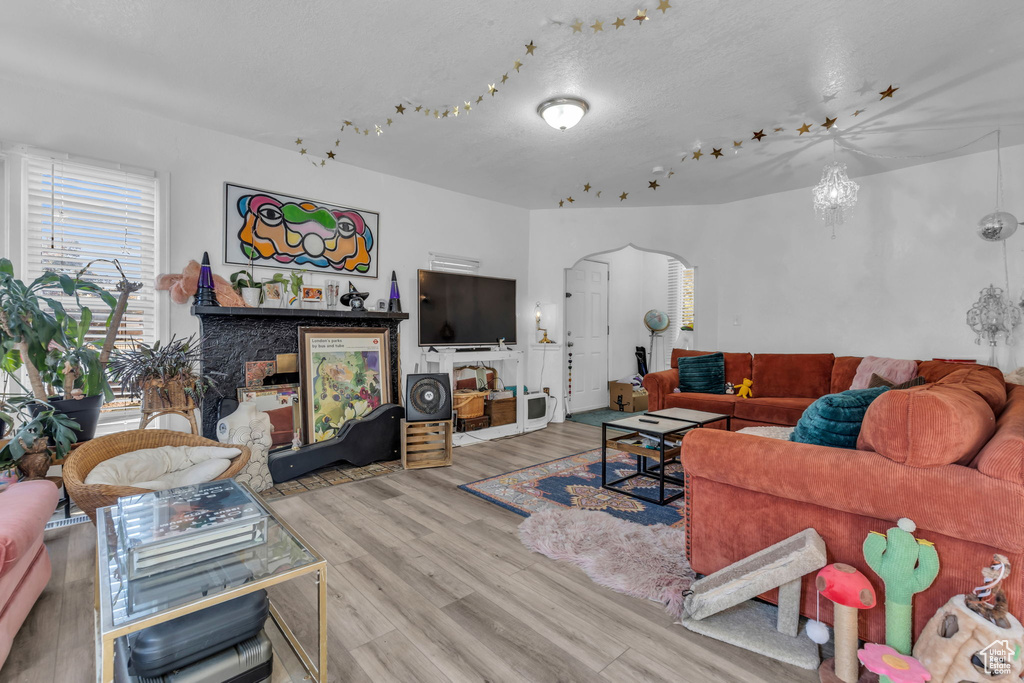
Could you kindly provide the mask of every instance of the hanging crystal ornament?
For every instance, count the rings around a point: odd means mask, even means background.
[[[835,160],[835,140],[833,140],[833,161],[825,167],[819,184],[813,188],[814,205],[818,215],[826,224],[832,228],[832,238],[835,239],[835,227],[845,221],[846,215],[856,203],[859,185],[847,177],[846,165]]]
[[[1001,130],[997,130],[997,149],[996,198],[995,211],[981,218],[978,223],[977,231],[979,236],[986,241],[1004,241],[1015,233],[1018,226],[1018,222],[1015,216],[1007,212],[1001,211],[1002,193],[1001,146]]]
[[[1013,330],[1022,322],[1022,311],[1005,296],[1003,289],[992,286],[981,290],[979,299],[972,306],[967,313],[966,322],[976,335],[975,343],[980,345],[984,337],[991,349],[989,364],[995,365],[995,350],[999,334],[1003,334],[1005,343],[1010,346],[1014,343]]]

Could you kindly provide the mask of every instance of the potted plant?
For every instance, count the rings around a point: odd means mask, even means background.
[[[304,283],[304,276],[305,270],[291,271],[288,276],[289,280],[289,289],[291,293],[288,303],[289,307],[297,308],[301,307],[301,296]]]
[[[246,305],[250,307],[258,307],[262,291],[262,286],[260,282],[256,281],[250,267],[250,270],[242,269],[230,275],[230,280],[232,288],[241,295]]]
[[[129,349],[115,349],[107,368],[108,372],[131,396],[141,398],[143,412],[192,410],[199,404],[210,384],[209,379],[199,373],[200,346],[194,335],[184,339],[173,336],[165,345],[158,341],[151,346],[143,343],[134,343]]]
[[[14,464],[27,479],[36,479],[45,477],[51,462],[49,448],[52,444],[57,458],[64,458],[70,450],[70,445],[76,441],[76,430],[79,426],[74,420],[61,413],[51,405],[31,397],[7,398],[0,403],[0,419],[11,432],[10,439],[0,450],[0,480],[9,480],[8,472]]]
[[[79,296],[83,291],[94,294],[112,308],[111,321],[122,313],[132,288],[124,290],[120,300],[98,285],[83,279],[84,269],[75,276],[48,272],[27,284],[14,277],[13,264],[7,259],[0,259],[0,349],[3,371],[16,380],[16,372],[23,367],[30,385],[25,389],[39,402],[36,406],[48,405],[77,422],[76,440],[92,439],[103,402],[113,397],[103,369],[103,356],[113,344],[117,329],[109,327],[103,351],[86,340],[93,319],[92,311],[81,303]],[[78,312],[76,319],[60,301],[46,295],[47,291],[59,288],[65,295],[74,296]]]
[[[287,294],[289,287],[289,283],[282,273],[274,273],[273,276],[264,282],[264,303],[267,304],[275,299],[269,299],[269,295],[268,285],[277,285],[275,292],[279,292],[280,296],[276,300],[278,307],[286,307],[289,297]]]

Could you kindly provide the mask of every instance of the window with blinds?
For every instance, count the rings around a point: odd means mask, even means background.
[[[670,319],[668,342],[665,346],[665,359],[666,367],[670,367],[672,349],[676,347],[681,332],[680,328],[685,325],[692,327],[694,323],[694,304],[693,269],[687,269],[677,259],[668,259],[668,311]]]
[[[158,185],[156,176],[67,161],[30,157],[25,160],[25,204],[27,211],[24,239],[27,256],[24,275],[29,281],[48,271],[77,275],[85,267],[84,278],[96,282],[115,294],[120,275],[111,261],[117,260],[129,281],[143,281],[146,286],[132,295],[118,330],[117,346],[126,346],[133,340],[153,343],[157,335],[154,282],[156,263]],[[105,322],[110,309],[94,295],[81,294],[82,303],[94,311],[94,321],[89,339],[100,346],[105,336]],[[132,405],[114,388],[117,399],[106,407],[107,411]],[[64,302],[74,302],[57,287],[46,294]]]

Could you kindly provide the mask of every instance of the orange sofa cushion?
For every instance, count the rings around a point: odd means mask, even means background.
[[[832,372],[830,389],[829,393],[840,393],[850,389],[858,368],[863,358],[854,356],[841,356],[835,358]]]
[[[999,418],[995,435],[981,450],[971,465],[983,474],[997,479],[1009,481],[1024,486],[1024,386],[1013,385],[1010,390],[1006,406]]]
[[[939,379],[936,383],[940,385],[955,385],[964,387],[973,391],[983,398],[992,410],[995,415],[1000,415],[1006,403],[1007,398],[1005,381],[1001,377],[997,379],[987,372],[983,371],[979,368],[965,368],[953,372]]]
[[[738,398],[736,395],[722,394],[710,394],[685,392],[665,394],[664,408],[682,408],[709,412],[733,416],[735,406]]]
[[[723,352],[725,376],[727,382],[735,385],[741,383],[744,378],[751,378],[752,371],[751,366],[752,358],[750,353],[727,353]],[[678,357],[688,357],[708,355],[714,352],[678,349],[673,349],[671,359],[671,367],[675,370],[678,366],[677,361]]]
[[[754,356],[752,367],[752,391],[755,398],[778,397],[816,398],[829,393],[835,358],[833,354],[758,354]]]
[[[795,426],[806,408],[817,399],[810,398],[790,398],[780,397],[756,398],[750,399],[738,399],[733,413],[735,417],[752,421],[788,426]]]
[[[998,368],[991,366],[975,364],[952,363],[944,361],[930,360],[932,361],[920,361],[918,368],[919,376],[923,376],[928,383],[936,382],[946,376],[963,369],[988,373],[996,379],[1000,381],[1004,381],[1003,374]]]
[[[865,415],[857,445],[858,450],[870,450],[896,462],[916,467],[934,467],[956,463],[965,464],[970,462],[995,431],[995,416],[987,402],[971,389],[953,384],[928,384],[908,389],[887,391],[871,403]]]

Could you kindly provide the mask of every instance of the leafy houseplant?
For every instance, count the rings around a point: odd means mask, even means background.
[[[247,306],[252,307],[258,306],[262,289],[261,283],[255,280],[250,266],[249,270],[242,269],[230,275],[231,287],[242,296]]]
[[[131,292],[141,286],[126,282],[123,275],[120,300],[97,284],[81,278],[91,262],[75,276],[47,272],[27,284],[15,277],[12,261],[0,258],[0,367],[17,383],[16,373],[23,366],[30,386],[24,389],[40,402],[33,409],[42,410],[41,405],[48,400],[49,406],[76,419],[79,429],[75,439],[82,440],[92,437],[103,401],[113,398],[103,367],[103,362],[116,337],[116,327],[108,326],[111,320],[119,320]],[[85,340],[93,321],[93,312],[79,300],[82,292],[95,294],[113,310],[108,322],[107,336],[102,350]],[[76,317],[59,301],[46,294],[57,287],[67,296],[74,296],[78,312]]]
[[[76,430],[79,426],[77,422],[63,414],[47,403],[30,397],[17,397],[0,401],[0,420],[12,431],[10,440],[0,451],[0,468],[6,468],[15,463],[20,471],[30,480],[44,477],[50,465],[49,445],[52,441],[57,458],[65,457],[76,440]]]
[[[289,305],[296,306],[300,306],[302,289],[304,282],[304,274],[308,271],[302,270],[297,271],[291,271],[288,276],[288,288],[293,296],[289,300]],[[280,274],[275,274],[274,281],[276,281]],[[280,282],[285,282],[282,276]]]
[[[190,410],[196,407],[209,387],[209,379],[199,373],[200,345],[194,335],[184,339],[173,336],[165,345],[158,341],[151,346],[137,342],[127,349],[116,349],[107,367],[109,373],[132,397],[141,397],[143,411],[166,410]]]

